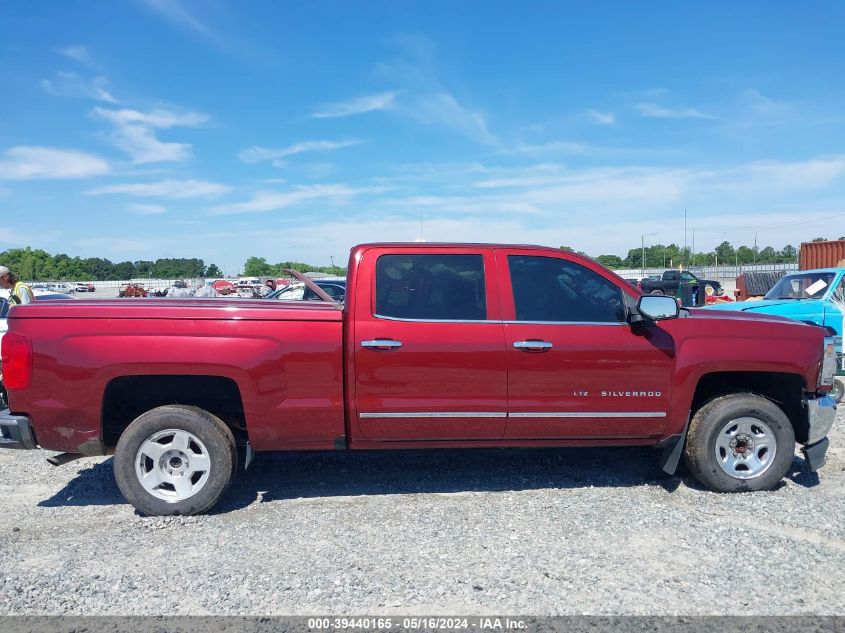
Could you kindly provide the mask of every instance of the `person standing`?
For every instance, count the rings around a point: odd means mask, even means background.
[[[34,302],[35,298],[33,292],[27,285],[20,281],[16,275],[6,266],[0,266],[0,288],[11,290],[9,300],[12,305],[28,304]]]

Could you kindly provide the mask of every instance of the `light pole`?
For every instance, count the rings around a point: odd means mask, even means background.
[[[654,232],[650,233],[641,235],[641,247],[642,251],[641,268],[641,277],[645,278],[645,247],[644,238],[647,236],[652,236],[656,234]]]
[[[641,278],[645,277],[644,271],[645,267],[645,252],[644,239],[645,235],[641,236],[642,253],[641,264]]]

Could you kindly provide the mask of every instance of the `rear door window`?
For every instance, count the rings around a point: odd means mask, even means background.
[[[392,254],[379,256],[376,266],[376,316],[416,320],[485,320],[487,316],[486,296],[483,258],[482,254]]]

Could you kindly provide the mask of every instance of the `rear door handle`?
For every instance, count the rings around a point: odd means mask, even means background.
[[[553,344],[547,341],[530,339],[531,340],[520,341],[516,341],[513,343],[513,347],[522,351],[531,352],[539,352],[546,351],[552,348]]]
[[[374,340],[365,340],[361,342],[361,346],[365,348],[383,351],[388,351],[402,347],[402,343],[403,342],[391,339],[376,339]]]

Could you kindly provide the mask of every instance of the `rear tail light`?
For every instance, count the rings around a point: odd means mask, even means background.
[[[2,362],[2,372],[3,384],[8,391],[21,390],[28,388],[31,383],[33,360],[32,345],[30,339],[21,335],[9,332],[4,336],[0,345],[0,358]]]

